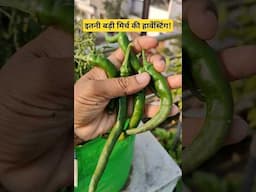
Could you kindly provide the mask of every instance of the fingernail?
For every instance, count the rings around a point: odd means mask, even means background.
[[[136,79],[139,84],[142,84],[149,81],[150,79],[150,77],[148,73],[144,72],[143,73],[136,75]]]

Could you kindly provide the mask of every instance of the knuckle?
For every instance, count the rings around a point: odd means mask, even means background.
[[[137,50],[142,50],[142,44],[141,46],[140,42],[138,38],[136,38],[133,43],[133,45],[136,49]]]
[[[126,92],[129,86],[129,82],[128,78],[119,78],[118,80],[117,78],[117,83],[120,88],[125,92]]]
[[[155,55],[151,54],[147,54],[147,61],[150,62],[154,62]]]

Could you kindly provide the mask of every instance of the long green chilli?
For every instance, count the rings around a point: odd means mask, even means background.
[[[38,19],[40,23],[47,25],[57,25],[63,29],[73,34],[74,28],[74,1],[72,0],[60,0],[56,1],[50,0],[35,0],[31,1],[27,0],[1,0],[0,2],[0,6],[7,7],[9,7],[21,10],[21,11],[26,12],[32,15]]]
[[[133,128],[137,127],[139,123],[143,116],[144,111],[145,99],[145,90],[143,90],[134,95],[136,96],[134,98],[133,112],[130,119],[129,128]],[[118,42],[119,46],[125,55],[130,42],[125,32],[120,32],[114,36],[110,36],[106,34],[105,37],[106,41],[111,43]],[[134,71],[140,73],[144,71],[143,68],[140,63],[139,60],[133,51],[130,51],[130,60],[129,58],[132,67]]]
[[[145,90],[143,90],[139,92],[135,95],[134,100],[133,108],[133,112],[131,116],[129,125],[129,129],[137,127],[139,123],[143,116],[144,112],[145,96]]]
[[[182,50],[182,81],[185,86],[190,90],[192,94],[198,98],[199,100],[204,101],[205,101],[205,95],[202,95],[204,94],[200,92],[201,90],[196,86],[192,76],[192,72],[191,67],[192,67],[191,62],[189,58],[189,57],[188,53],[184,50]]]
[[[224,76],[221,69],[221,65],[216,54],[213,49],[209,47],[207,43],[197,38],[190,29],[187,23],[183,20],[183,45],[183,52],[191,62],[191,77],[195,86],[204,97],[206,105],[206,117],[202,129],[199,134],[194,140],[191,145],[184,149],[182,157],[182,168],[183,174],[187,174],[195,169],[217,152],[222,146],[231,125],[233,114],[233,101],[231,87],[227,80]]]
[[[108,78],[110,78],[117,77],[119,74],[119,72],[113,63],[108,59],[104,56],[103,56],[96,54],[90,54],[87,58],[89,63],[93,66],[96,66],[104,70],[107,74]]]
[[[120,32],[113,36],[110,36],[106,34],[105,37],[106,41],[110,43],[118,42],[118,43],[124,54],[126,53],[128,45],[130,44],[130,42],[125,32]],[[130,54],[130,59],[131,65],[134,70],[138,72],[142,66],[141,65],[138,59],[133,51],[131,51]]]
[[[160,108],[156,115],[155,116],[140,127],[138,128],[128,129],[126,132],[127,135],[131,135],[141,133],[152,129],[156,127],[164,121],[168,116],[170,112],[172,105],[172,95],[167,81],[165,77],[155,70],[153,65],[146,60],[145,52],[143,50],[142,52],[143,60],[143,64],[144,70],[150,74],[154,81],[154,85],[157,92],[160,98]]]
[[[105,169],[111,153],[119,137],[122,132],[126,119],[127,109],[127,98],[125,97],[120,97],[118,100],[118,104],[119,106],[117,120],[108,137],[103,149],[101,153],[95,170],[90,182],[89,187],[89,192],[95,192],[97,188],[97,185],[104,172]]]
[[[127,98],[128,97],[124,96],[118,99],[119,104],[118,107],[118,111],[117,120],[108,137],[100,156],[96,167],[93,175],[90,182],[89,188],[89,192],[95,192],[97,188],[97,185],[101,178],[107,165],[107,163],[110,157],[112,151],[118,139],[123,131],[125,126],[125,122],[127,121]],[[126,77],[130,75],[129,57],[130,53],[131,46],[128,46],[127,50],[123,64],[120,69],[120,74],[122,77]]]

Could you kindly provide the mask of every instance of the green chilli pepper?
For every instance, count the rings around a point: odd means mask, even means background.
[[[115,65],[111,64],[113,63],[105,57],[100,55],[92,54],[90,54],[87,58],[89,63],[93,66],[96,66],[104,70],[107,74],[108,78],[110,78],[117,77],[119,74],[119,72],[115,66]],[[107,112],[110,114],[114,113],[116,106],[116,100],[114,99],[112,99],[109,103],[106,108]]]
[[[221,64],[214,50],[208,46],[208,44],[196,37],[190,29],[187,23],[183,21],[182,38],[183,36],[183,51],[190,61],[191,77],[195,86],[204,97],[206,104],[206,117],[202,129],[199,134],[194,140],[191,145],[186,148],[183,152],[182,159],[182,170],[185,175],[199,166],[217,152],[223,144],[231,125],[233,114],[233,104],[232,91],[229,82],[224,76],[221,69]]]
[[[134,95],[134,101],[133,112],[130,119],[130,121],[129,128],[133,128],[137,127],[139,123],[143,116],[144,111],[145,99],[145,90],[143,90]],[[106,34],[105,37],[106,41],[110,43],[118,42],[119,46],[125,55],[130,42],[125,32],[119,32],[119,33],[113,36],[110,36]],[[130,62],[133,69],[135,71],[139,73],[143,72],[143,68],[140,63],[139,60],[133,51],[130,51]]]
[[[189,58],[188,54],[183,48],[182,53],[182,80],[185,86],[190,90],[192,94],[196,96],[199,100],[204,101],[205,101],[205,96],[201,91],[195,84],[193,80],[192,74],[190,73],[192,72],[191,67],[191,62]]]
[[[113,36],[110,36],[106,34],[105,37],[106,41],[110,43],[118,42],[119,46],[122,50],[125,55],[127,48],[130,42],[125,32],[120,32]],[[138,59],[133,51],[131,51],[130,54],[130,59],[131,65],[134,70],[138,72],[141,67],[140,63]]]
[[[119,72],[115,66],[110,60],[103,56],[96,54],[90,54],[87,59],[88,59],[88,61],[92,66],[96,66],[104,70],[107,74],[108,78],[110,78],[117,77],[119,74]]]
[[[118,99],[118,107],[119,105],[117,120],[108,137],[103,149],[101,153],[95,170],[90,182],[89,188],[89,192],[95,192],[97,188],[97,185],[99,181],[102,176],[105,169],[110,156],[113,149],[117,141],[123,130],[123,126],[124,127],[127,115],[127,98],[125,97],[121,97],[119,98]]]
[[[132,47],[132,44],[128,44],[125,54],[125,56],[122,66],[120,68],[120,76],[122,77],[126,77],[130,75],[131,75],[132,71],[130,64],[130,55]]]
[[[74,4],[73,0],[60,0],[56,1],[50,0],[35,0],[31,1],[25,0],[1,0],[0,2],[0,6],[7,7],[15,8],[28,13],[32,15],[38,19],[40,23],[47,25],[56,25],[69,32],[73,33],[74,29]]]
[[[109,158],[114,147],[125,127],[125,125],[127,121],[127,98],[128,97],[124,96],[117,99],[119,104],[118,107],[118,111],[117,120],[108,137],[100,156],[95,170],[90,182],[89,188],[89,192],[95,192],[99,181],[107,165]],[[130,53],[131,46],[127,46],[127,50],[123,64],[120,69],[120,74],[122,77],[126,77],[130,75],[129,57]]]
[[[146,58],[145,53],[146,52],[142,51],[143,63],[144,70],[150,74],[154,81],[154,85],[158,95],[159,95],[160,99],[160,108],[156,115],[155,116],[140,127],[138,128],[128,129],[126,132],[127,135],[131,135],[141,133],[152,129],[156,127],[164,121],[168,116],[170,112],[172,105],[172,95],[168,85],[168,83],[165,77],[161,75],[162,74],[156,71],[151,63],[147,62]]]
[[[143,116],[144,112],[145,96],[145,90],[143,90],[139,92],[135,95],[133,107],[133,112],[131,116],[129,125],[129,129],[134,128],[136,128],[138,125]]]

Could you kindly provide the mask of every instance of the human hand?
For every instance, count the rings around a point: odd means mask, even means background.
[[[22,192],[33,191],[56,191],[62,186],[72,184],[73,178],[73,82],[73,37],[67,33],[51,27],[46,30],[37,37],[15,53],[0,71],[0,111],[1,115],[0,126],[0,152],[1,150],[0,163],[1,185],[9,191],[18,191]],[[23,185],[29,182],[29,185]]]
[[[187,20],[190,27],[193,32],[200,38],[206,40],[213,38],[217,30],[218,25],[217,18],[216,10],[211,2],[207,0],[191,0],[189,1],[183,1],[183,17]],[[245,46],[229,48],[221,50],[218,54],[220,59],[223,64],[223,70],[226,75],[230,81],[244,78],[256,74],[255,60],[256,58],[255,54],[256,48],[255,44],[249,46]],[[185,146],[190,145],[197,134],[198,134],[203,123],[203,118],[196,117],[196,118],[189,117],[183,119],[183,145]],[[240,141],[247,136],[248,132],[248,126],[246,122],[238,116],[234,116],[233,123],[231,130],[226,140],[226,144],[230,144],[235,143]]]
[[[75,117],[74,121],[75,127],[75,134],[80,138],[85,141],[96,137],[108,131],[113,126],[116,119],[116,114],[108,114],[105,109],[107,105],[112,98],[133,94],[139,91],[147,86],[150,80],[150,77],[148,73],[144,73],[132,76],[125,78],[118,78],[108,79],[104,71],[99,68],[95,67],[85,75],[80,79],[79,79],[75,85]],[[158,43],[155,38],[147,37],[138,37],[134,42],[134,51],[139,52],[143,49],[149,50],[156,47]],[[160,72],[164,71],[165,65],[165,60],[159,55],[155,54],[148,57],[149,61],[152,62],[156,70]],[[119,49],[110,55],[109,59],[119,68],[124,58],[123,52]],[[149,117],[154,114],[155,108],[148,108],[145,111]],[[175,86],[175,80],[173,86]]]

